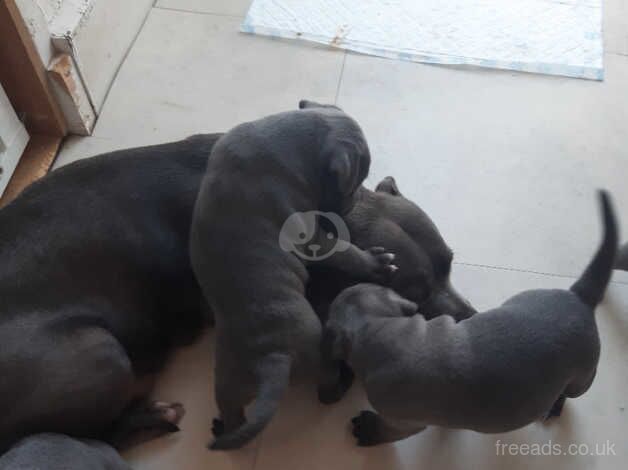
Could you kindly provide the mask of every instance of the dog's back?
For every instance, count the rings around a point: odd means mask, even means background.
[[[219,135],[206,135],[168,144],[118,151],[79,161],[57,170],[25,190],[17,199],[0,211],[0,324],[22,314],[43,310],[52,314],[64,312],[64,307],[100,307],[111,314],[107,321],[112,330],[119,330],[120,338],[127,339],[131,328],[149,328],[140,332],[140,336],[150,336],[150,324],[138,317],[134,326],[132,317],[157,310],[198,310],[199,292],[190,267],[186,248],[193,205],[210,150]]]

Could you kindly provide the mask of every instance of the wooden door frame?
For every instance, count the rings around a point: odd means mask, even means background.
[[[27,27],[14,0],[0,0],[0,82],[15,111],[23,122],[31,137],[30,141],[0,202],[0,208],[10,201],[28,184],[46,174],[53,162],[63,137],[67,134],[67,125],[60,108],[57,103],[48,80],[46,66],[42,61]]]

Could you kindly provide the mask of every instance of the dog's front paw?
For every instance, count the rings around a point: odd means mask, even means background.
[[[399,269],[393,262],[395,258],[395,254],[388,252],[384,247],[372,247],[365,251],[368,257],[368,274],[370,279],[376,282],[383,282],[388,281],[393,274]]]
[[[365,410],[351,420],[353,429],[352,433],[357,439],[357,444],[360,446],[373,446],[378,444],[381,442],[378,436],[378,425],[379,419],[377,414],[371,411]]]
[[[354,380],[354,374],[350,367],[344,361],[339,363],[339,378],[337,382],[331,386],[327,385],[320,385],[318,389],[318,397],[320,402],[324,404],[332,404],[337,402],[342,399],[342,398],[350,388]]]
[[[212,429],[211,427],[212,432],[215,437],[218,437],[224,434],[225,429],[224,427],[224,423],[221,419],[215,418],[214,418],[212,422]]]

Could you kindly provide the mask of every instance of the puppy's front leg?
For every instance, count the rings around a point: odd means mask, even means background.
[[[423,431],[426,427],[420,424],[413,422],[402,421],[385,418],[374,412],[365,410],[352,419],[353,435],[357,438],[359,446],[371,446],[401,440]]]
[[[335,253],[329,257],[318,262],[326,266],[340,270],[359,280],[380,283],[385,283],[398,268],[393,264],[394,254],[390,253],[383,247],[373,247],[367,250],[363,250],[352,244],[349,244],[347,249]]]
[[[321,347],[321,377],[319,381],[318,392],[319,402],[326,404],[331,404],[340,400],[350,388],[354,379],[354,373],[345,361],[345,347],[341,338],[335,331],[330,328],[325,328],[322,338]]]

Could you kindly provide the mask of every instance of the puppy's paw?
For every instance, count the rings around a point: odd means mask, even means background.
[[[180,431],[179,424],[185,413],[185,410],[182,404],[157,401],[149,403],[141,403],[135,406],[124,414],[114,426],[111,432],[106,439],[115,447],[121,449],[151,440],[164,435]]]
[[[365,410],[351,420],[353,429],[352,428],[352,433],[357,439],[357,444],[360,446],[373,446],[379,444],[381,441],[378,435],[379,418],[377,414],[371,411]]]
[[[350,367],[345,362],[340,362],[339,367],[339,381],[331,386],[325,385],[320,385],[318,389],[318,397],[320,402],[324,404],[332,404],[337,402],[342,399],[342,398],[350,388],[354,380],[354,374]]]
[[[369,258],[368,262],[369,268],[369,278],[376,282],[383,282],[388,281],[393,274],[399,269],[393,262],[395,258],[395,254],[388,252],[384,247],[373,247],[366,250],[366,253]]]
[[[223,432],[225,431],[224,427],[224,423],[221,419],[215,418],[214,418],[212,422],[212,427],[211,429],[214,436],[218,437],[225,433]]]
[[[178,425],[185,414],[185,409],[182,404],[177,402],[173,403],[154,401],[151,405],[156,412],[160,414],[163,420],[171,424],[175,427]]]

